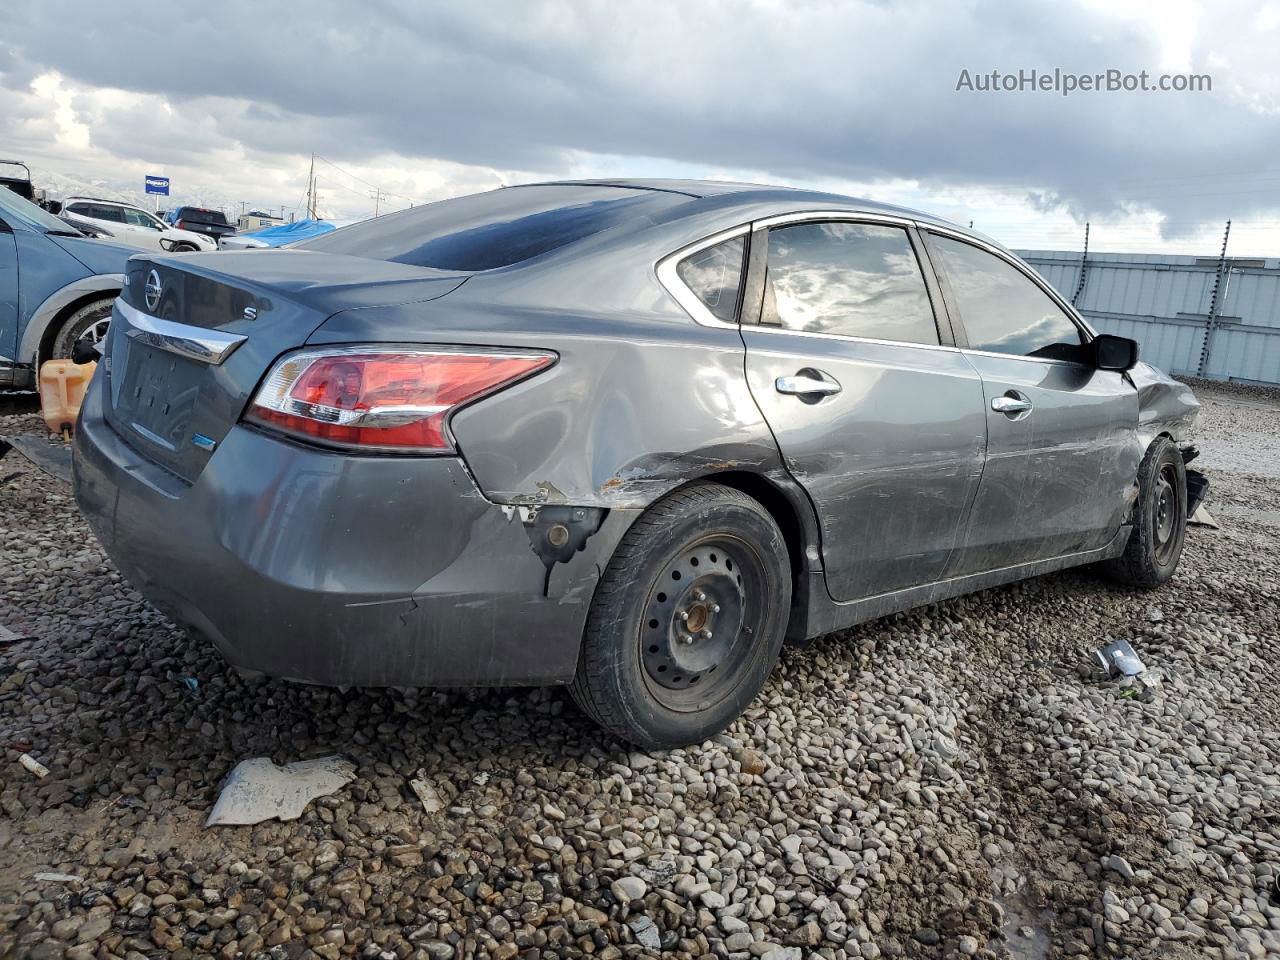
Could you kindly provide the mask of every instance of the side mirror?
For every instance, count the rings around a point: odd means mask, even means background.
[[[1123,372],[1132,369],[1139,360],[1139,345],[1135,340],[1107,334],[1098,334],[1091,342],[1094,366],[1098,369]]]

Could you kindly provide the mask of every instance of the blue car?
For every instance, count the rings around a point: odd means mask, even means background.
[[[111,306],[122,286],[126,262],[138,249],[91,238],[12,191],[0,188],[0,389],[25,389],[34,386],[38,365],[51,358],[69,357],[77,340],[99,341],[105,334],[111,314]]]

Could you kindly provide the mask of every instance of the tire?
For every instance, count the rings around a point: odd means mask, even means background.
[[[200,248],[187,242],[179,242],[174,245],[171,252],[177,253],[198,252]]]
[[[70,359],[73,345],[83,337],[88,338],[95,343],[105,336],[114,297],[96,300],[82,306],[69,315],[63,322],[54,340],[50,356],[44,359]]]
[[[607,731],[649,750],[699,743],[727,727],[758,694],[775,665],[787,625],[791,595],[791,571],[785,540],[774,519],[757,501],[734,489],[711,483],[699,483],[676,491],[652,506],[626,532],[597,586],[586,625],[576,676],[570,689],[577,704]]]
[[[1151,588],[1167,582],[1175,572],[1184,546],[1187,521],[1187,492],[1185,464],[1179,450],[1168,437],[1159,437],[1148,449],[1138,471],[1138,497],[1134,509],[1133,531],[1123,554],[1103,564],[1103,571],[1113,580],[1128,585]]]

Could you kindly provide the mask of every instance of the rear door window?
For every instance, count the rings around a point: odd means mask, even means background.
[[[745,237],[735,237],[693,253],[680,261],[676,269],[679,278],[717,319],[730,323],[735,322],[742,279],[745,244]]]
[[[1079,329],[1061,308],[1035,283],[1006,261],[969,243],[936,234],[929,234],[929,250],[937,253],[956,302],[970,349],[1047,359],[1078,360],[1082,341]]]
[[[939,344],[939,337],[925,280],[906,230],[896,226],[846,222],[807,222],[772,228],[768,234],[767,274],[761,323],[796,331],[921,344]]]
[[[87,215],[93,218],[118,223],[124,223],[125,221],[123,209],[117,206],[105,204],[95,204],[90,206],[90,211]]]

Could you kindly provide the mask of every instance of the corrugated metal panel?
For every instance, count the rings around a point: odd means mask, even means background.
[[[1143,318],[1123,317],[1086,313],[1087,320],[1100,332],[1131,338],[1139,342],[1141,359],[1169,373],[1194,374],[1198,366],[1204,333],[1203,325],[1164,323]]]
[[[1204,375],[1213,378],[1250,380],[1270,383],[1280,382],[1280,331],[1251,329],[1247,330],[1234,329],[1229,325],[1222,325],[1215,330],[1211,353]]]
[[[1200,368],[1202,346],[1219,263],[1216,257],[1090,253],[1085,285],[1076,305],[1098,330],[1138,339],[1144,359],[1170,372],[1195,374]],[[1229,264],[1203,375],[1280,384],[1280,257]],[[1068,251],[1023,251],[1019,254],[1067,299],[1075,295],[1080,279],[1080,253]]]

